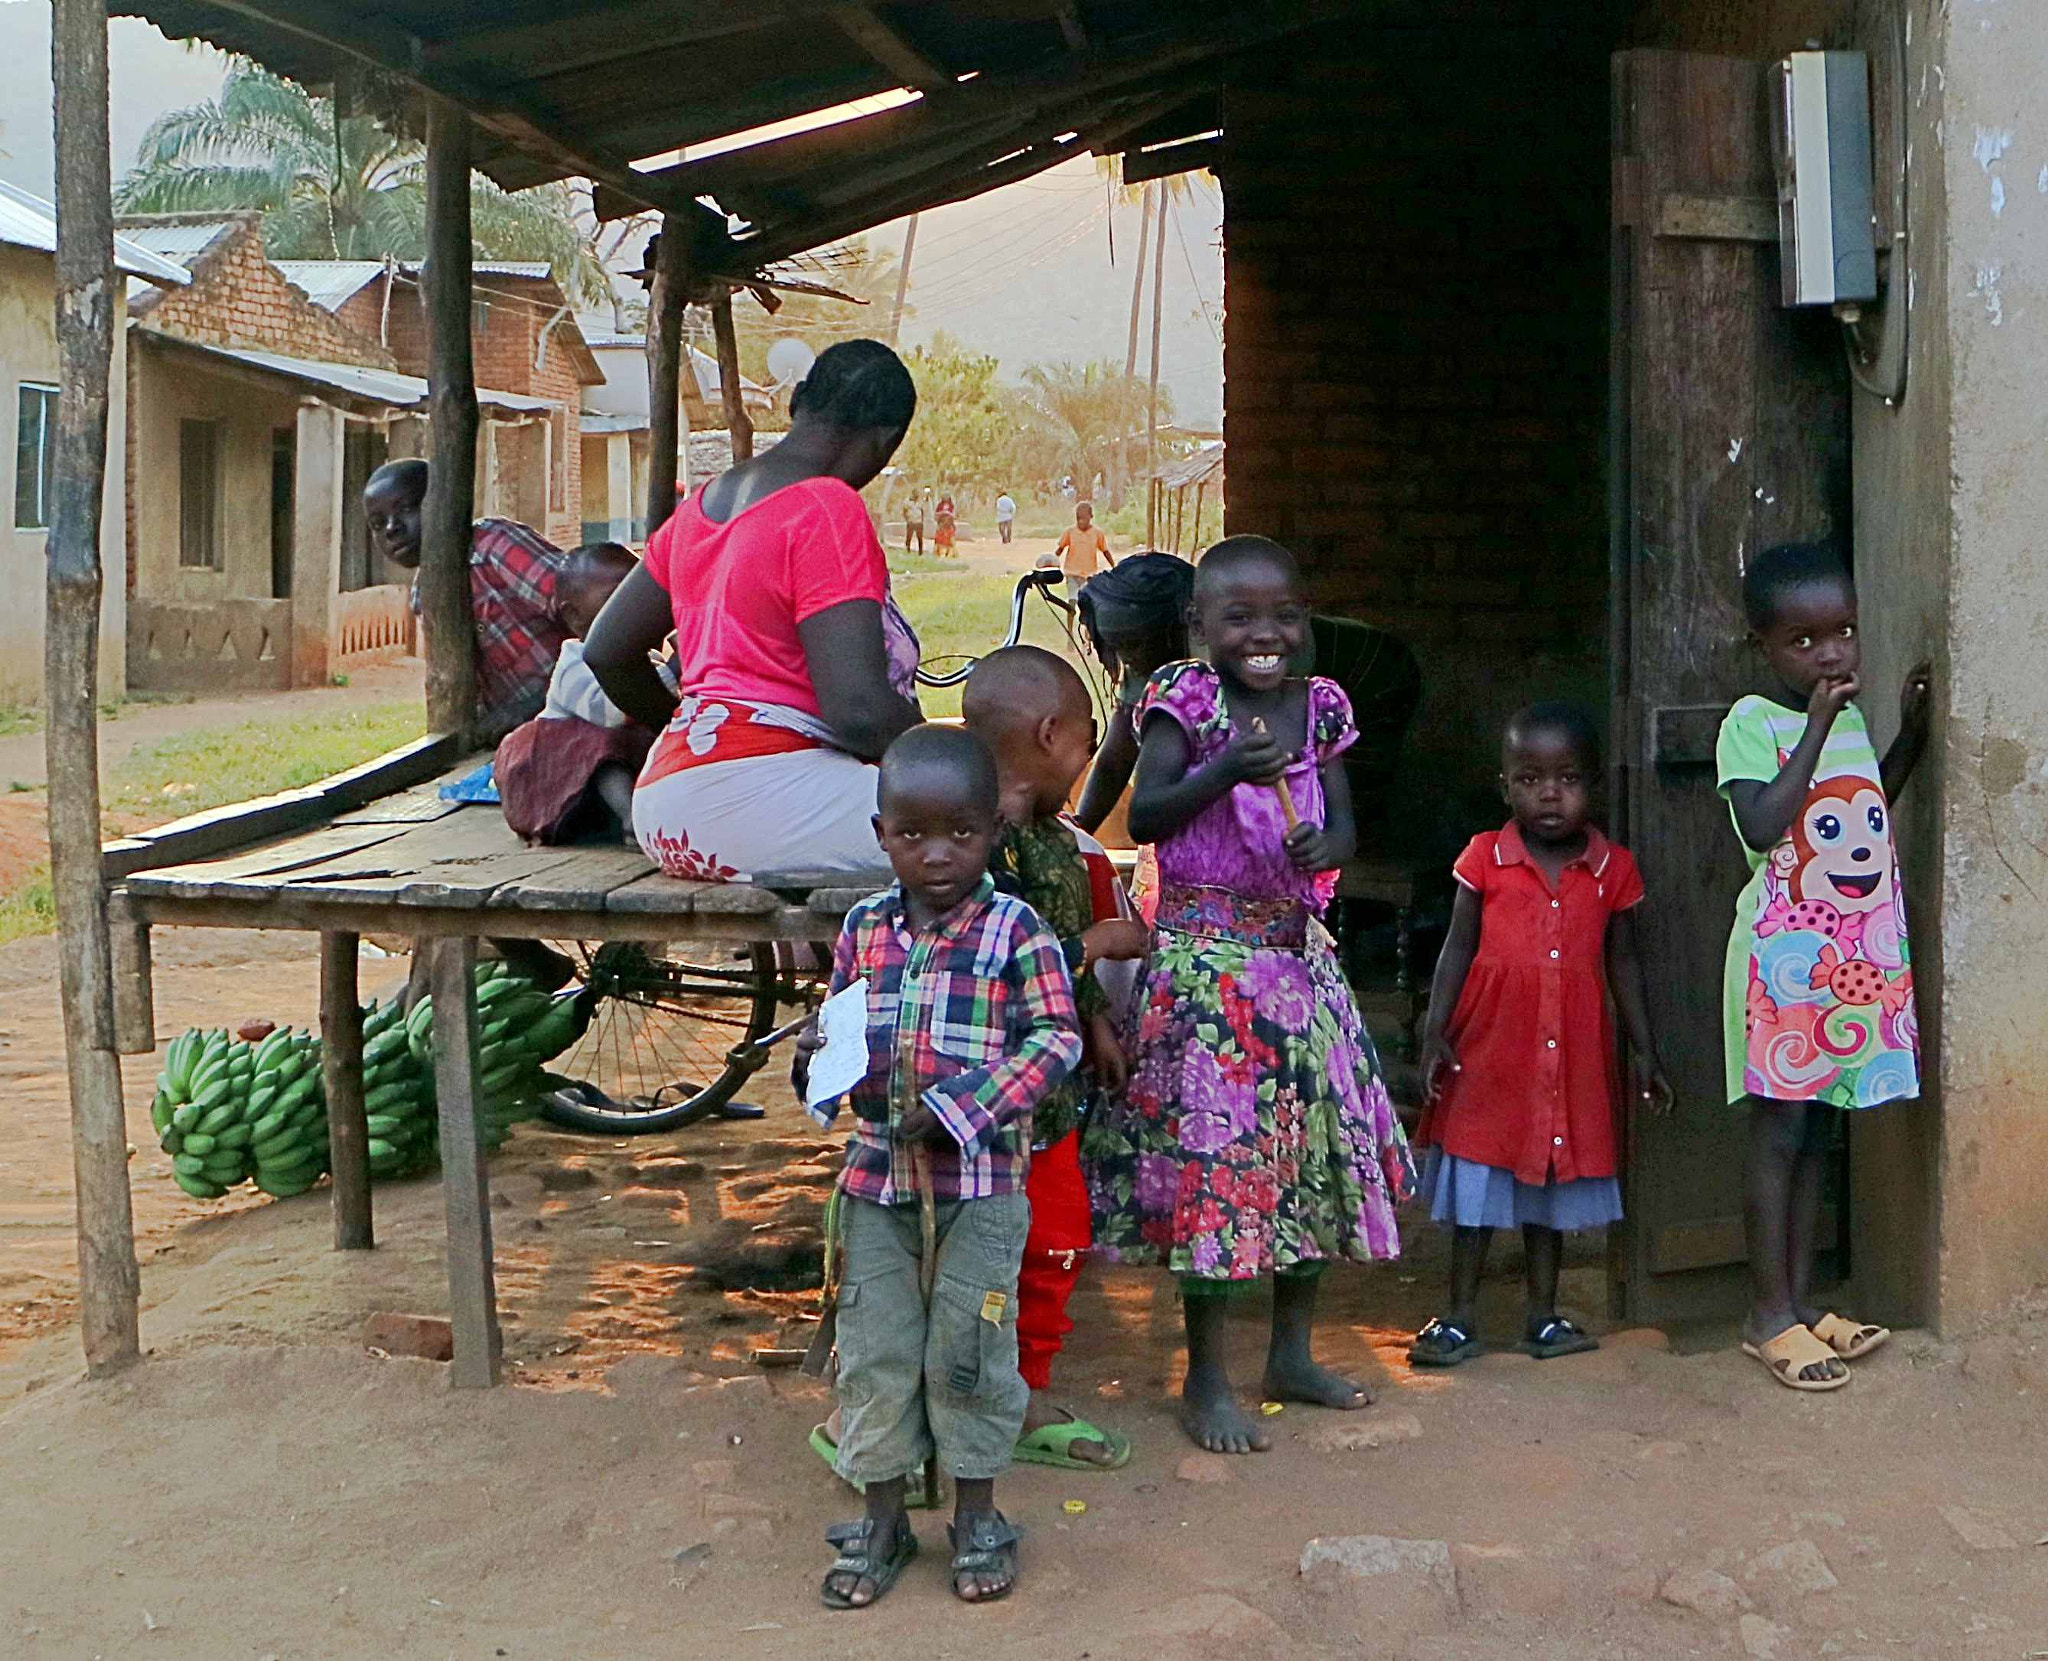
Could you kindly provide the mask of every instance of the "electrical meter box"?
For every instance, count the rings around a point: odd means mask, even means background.
[[[1777,183],[1784,306],[1827,305],[1873,300],[1878,293],[1873,227],[1873,178],[1868,59],[1861,52],[1795,51],[1773,66],[1770,77],[1770,114]]]

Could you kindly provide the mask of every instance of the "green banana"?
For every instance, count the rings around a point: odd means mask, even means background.
[[[279,1091],[274,1084],[253,1089],[243,1111],[245,1116],[253,1120],[261,1117],[269,1111],[277,1098]]]
[[[182,1151],[184,1139],[183,1133],[174,1127],[162,1133],[161,1146],[165,1152],[174,1155]]]
[[[178,1106],[174,1111],[172,1117],[173,1129],[182,1132],[189,1132],[196,1128],[197,1123],[207,1109],[196,1101],[189,1101]]]
[[[249,1124],[244,1123],[231,1126],[217,1134],[214,1139],[216,1149],[233,1149],[237,1150],[247,1148],[253,1140],[253,1129]]]
[[[364,1063],[366,1067],[376,1066],[405,1047],[407,1037],[403,1031],[386,1031],[364,1046]]]
[[[211,1135],[198,1131],[194,1131],[186,1136],[184,1142],[184,1153],[202,1157],[212,1152],[215,1146],[215,1138]]]
[[[253,1140],[267,1140],[283,1130],[291,1117],[290,1111],[282,1108],[276,1108],[254,1122],[251,1128]]]
[[[253,1143],[248,1152],[259,1166],[268,1166],[276,1163],[283,1157],[307,1145],[308,1139],[295,1131],[261,1142]]]
[[[174,1179],[179,1187],[193,1197],[201,1199],[217,1199],[225,1193],[225,1189],[207,1181],[202,1177],[180,1171],[174,1174]]]
[[[399,1116],[387,1114],[369,1115],[365,1123],[369,1137],[390,1141],[395,1134],[401,1134],[407,1121]]]
[[[196,1176],[202,1173],[206,1161],[197,1154],[186,1152],[181,1152],[173,1157],[174,1172]]]
[[[243,1105],[231,1098],[204,1115],[195,1128],[202,1133],[214,1134],[242,1117]]]
[[[317,1175],[297,1180],[282,1180],[264,1173],[259,1173],[255,1179],[256,1185],[261,1191],[277,1199],[293,1198],[306,1192],[317,1182]]]

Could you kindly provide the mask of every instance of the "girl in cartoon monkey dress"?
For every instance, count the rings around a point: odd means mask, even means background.
[[[1849,1382],[1845,1365],[1883,1344],[1889,1332],[1823,1310],[1809,1299],[1824,1160],[1834,1141],[1838,1110],[1867,1108],[1919,1095],[1917,1018],[1890,807],[1926,742],[1930,668],[1919,664],[1906,676],[1899,734],[1881,761],[1857,703],[1861,665],[1854,584],[1838,557],[1827,547],[1786,544],[1759,555],[1744,579],[1748,622],[1777,683],[1768,695],[1740,698],[1723,722],[1717,748],[1717,776],[1751,869],[1728,946],[1723,1004],[1728,1099],[1750,1109],[1746,1220],[1753,1301],[1742,1347],[1793,1390],[1830,1391]]]

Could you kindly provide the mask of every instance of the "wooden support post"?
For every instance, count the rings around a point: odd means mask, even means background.
[[[137,916],[124,890],[116,889],[108,897],[108,923],[110,940],[115,1048],[120,1055],[146,1055],[155,1049],[151,930],[147,921]]]
[[[375,1246],[362,1061],[362,1013],[359,1001],[359,935],[338,931],[321,933],[321,1021],[324,1079],[329,1124],[335,1250],[370,1250]]]
[[[716,342],[722,400],[735,464],[751,459],[753,454],[753,431],[744,407],[743,390],[733,314],[733,294],[728,290],[719,294],[710,304]]]
[[[422,277],[429,355],[430,475],[423,516],[419,588],[427,651],[426,698],[430,730],[469,733],[476,723],[475,642],[469,579],[478,416],[472,356],[471,125],[461,107],[428,95],[427,258]]]
[[[475,939],[451,938],[432,942],[433,1041],[446,1214],[451,1317],[454,1339],[452,1382],[456,1387],[489,1387],[500,1379],[501,1340],[496,1308],[489,1188],[479,1123],[476,1060],[479,1047],[474,985]]]
[[[684,317],[687,293],[688,222],[679,215],[665,215],[656,243],[653,276],[650,284],[645,343],[649,390],[649,443],[645,534],[650,537],[675,509],[678,481],[687,475],[683,452],[681,368],[685,358]]]
[[[139,1275],[133,1242],[127,1131],[115,1039],[111,962],[100,857],[100,795],[96,741],[102,568],[100,555],[117,277],[112,255],[106,0],[54,0],[51,29],[56,130],[64,136],[56,155],[55,323],[61,362],[51,521],[46,541],[46,629],[44,659],[49,840],[59,937],[59,974],[70,1094],[79,1249],[80,1321],[88,1373],[99,1377],[139,1361]]]

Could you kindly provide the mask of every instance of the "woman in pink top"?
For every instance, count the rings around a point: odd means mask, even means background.
[[[661,731],[634,790],[634,829],[646,853],[672,876],[718,881],[771,870],[852,870],[881,865],[872,827],[876,761],[893,738],[921,719],[915,696],[916,638],[890,598],[884,552],[857,491],[879,473],[904,437],[916,406],[915,386],[897,354],[876,340],[852,340],[826,350],[793,395],[791,429],[774,449],[733,469],[686,499],[649,541],[643,563],[618,589],[589,632],[584,659],[618,708]],[[680,701],[663,687],[648,654],[674,630]]]

